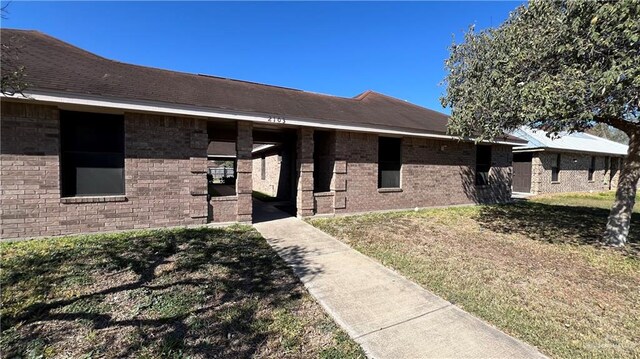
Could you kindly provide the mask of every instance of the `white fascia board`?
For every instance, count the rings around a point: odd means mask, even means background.
[[[124,111],[136,111],[209,118],[220,118],[224,119],[248,121],[267,124],[312,127],[348,131],[386,134],[390,135],[419,137],[452,140],[473,141],[473,138],[462,138],[454,136],[395,130],[374,127],[347,125],[321,120],[291,117],[280,114],[264,114],[260,113],[208,108],[190,105],[172,104],[152,101],[109,98],[100,96],[44,91],[24,91],[25,98],[18,94],[11,96],[0,94],[0,97],[22,100],[31,100],[48,103],[82,106],[96,107]],[[515,146],[522,145],[521,143],[506,141],[481,141],[485,143],[499,144]],[[273,117],[284,118],[285,123],[281,123],[270,121]]]

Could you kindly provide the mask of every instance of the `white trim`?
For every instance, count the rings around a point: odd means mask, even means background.
[[[259,146],[258,146],[252,150],[252,153],[254,153],[267,149],[274,147],[276,146],[273,144],[264,144]]]
[[[218,118],[248,121],[266,124],[278,125],[278,123],[269,122],[270,117],[283,117],[283,114],[265,114],[253,112],[236,111],[207,108],[190,105],[172,104],[151,101],[107,98],[98,96],[42,91],[25,91],[24,95],[28,98],[24,98],[20,95],[8,96],[0,93],[0,96],[19,100],[33,100],[42,102],[71,105],[97,107],[112,109],[159,113],[209,118]],[[454,136],[386,129],[374,127],[347,125],[321,120],[285,116],[285,125],[322,128],[347,131],[388,134],[454,140],[473,141],[469,138],[462,138]],[[491,143],[517,146],[521,147],[522,143],[503,141],[481,141],[485,143]]]

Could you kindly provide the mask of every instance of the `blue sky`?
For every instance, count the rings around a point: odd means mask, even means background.
[[[8,18],[2,20],[2,27],[36,29],[107,58],[125,62],[186,72],[207,74],[349,97],[370,89],[444,112],[438,100],[444,90],[440,83],[444,76],[444,63],[454,34],[459,41],[470,23],[479,28],[499,25],[519,3],[515,2],[327,2],[323,3],[297,2],[276,3],[268,2],[251,3],[247,2],[26,2],[14,1],[9,6]]]

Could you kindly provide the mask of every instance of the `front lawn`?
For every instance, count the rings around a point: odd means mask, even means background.
[[[535,346],[548,355],[564,358],[588,357],[593,358],[640,357],[640,257],[639,253],[640,215],[634,215],[629,245],[623,251],[599,245],[598,240],[604,228],[612,198],[605,207],[601,195],[581,196],[577,200],[559,196],[555,199],[550,196],[509,205],[462,207],[310,220],[313,225],[335,236],[365,254],[398,271],[410,279],[510,334]]]
[[[606,191],[608,192],[592,193],[573,193],[535,196],[530,200],[537,203],[542,203],[554,205],[562,205],[600,208],[608,210],[611,208],[615,198],[615,191]],[[634,207],[634,212],[640,212],[640,206]],[[640,203],[640,197],[636,197],[636,203]]]
[[[39,358],[44,357],[76,358],[107,357],[235,358],[254,357],[363,357],[362,351],[323,311],[308,294],[287,266],[252,227],[236,226],[225,229],[192,229],[133,232],[119,234],[80,236],[1,244],[2,328],[0,343],[0,356],[4,358],[19,357]]]

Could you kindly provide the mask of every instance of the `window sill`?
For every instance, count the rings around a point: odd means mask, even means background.
[[[560,184],[560,181],[551,181],[551,184]]]
[[[124,195],[115,195],[111,196],[90,196],[68,197],[63,197],[60,199],[61,203],[66,204],[73,204],[92,203],[96,203],[119,202],[126,202],[128,198]]]
[[[210,201],[237,201],[238,198],[237,195],[230,195],[228,196],[212,196],[210,199]]]
[[[402,188],[378,188],[378,193],[388,193],[401,192],[403,191]]]
[[[334,192],[330,191],[326,192],[314,192],[314,197],[327,197],[334,196]]]

